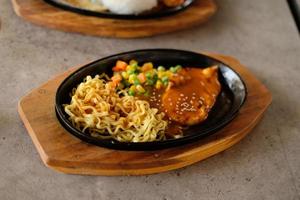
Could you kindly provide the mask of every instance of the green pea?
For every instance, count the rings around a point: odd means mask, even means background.
[[[160,66],[156,69],[159,71],[165,71],[165,68],[162,66]]]
[[[128,93],[130,96],[134,96],[135,95],[135,91],[134,91],[130,89],[128,92]]]
[[[146,83],[148,83],[146,84],[151,86],[155,84],[154,80],[150,79],[147,79]]]
[[[135,70],[131,69],[126,72],[130,75],[135,73]]]
[[[148,89],[144,94],[145,97],[150,97],[150,91]]]
[[[182,70],[182,66],[180,65],[177,65],[175,68],[177,73],[181,68]]]
[[[162,80],[161,80],[164,86],[167,86],[169,82],[169,78],[166,76],[162,77]]]
[[[131,74],[129,77],[128,81],[129,83],[134,84],[135,80],[137,79],[137,75],[135,74]]]
[[[138,63],[136,62],[132,63],[129,65],[135,69],[137,69],[138,65]]]
[[[134,80],[134,85],[140,85],[140,81],[137,79]]]
[[[168,76],[163,76],[161,80],[163,81],[161,82],[168,82],[169,80]]]
[[[158,75],[156,74],[154,74],[153,79],[153,80],[155,83],[158,79]]]
[[[123,79],[122,82],[122,83],[125,87],[129,87],[130,85],[130,84],[127,80]]]
[[[146,72],[146,74],[145,74],[147,79],[151,79],[152,77],[152,73],[150,72]]]
[[[176,71],[177,71],[175,67],[170,67],[170,69],[169,69],[172,73],[176,73]]]

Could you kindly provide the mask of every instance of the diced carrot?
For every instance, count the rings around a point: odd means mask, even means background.
[[[144,72],[148,71],[153,69],[153,64],[151,62],[147,62],[149,63],[146,63],[143,65],[141,70]]]
[[[146,82],[146,77],[144,73],[140,73],[138,76],[139,81],[142,83]]]
[[[115,67],[113,67],[113,71],[118,72],[118,71],[122,71],[126,70],[126,68],[128,64],[126,62],[119,60],[118,60]]]
[[[122,80],[122,76],[119,74],[115,74],[117,75],[114,75],[111,79],[114,84],[118,85]]]
[[[117,67],[123,70],[125,70],[128,64],[126,62],[119,60],[118,60],[116,64]]]
[[[110,85],[112,89],[115,89],[117,86],[117,84],[113,82],[109,82],[108,84]]]

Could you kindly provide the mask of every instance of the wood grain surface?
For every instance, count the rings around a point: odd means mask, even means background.
[[[51,28],[59,29],[68,32],[76,32],[84,34],[109,37],[130,38],[144,37],[171,32],[188,28],[198,25],[208,20],[217,10],[214,0],[196,0],[190,7],[183,11],[176,14],[164,17],[152,19],[134,20],[113,19],[88,16],[83,15],[67,11],[53,6],[46,3],[42,0],[12,0],[14,9],[17,15],[33,23]]]
[[[248,96],[246,101],[236,118],[229,124],[215,134],[197,142],[183,146],[156,151],[123,151],[107,149],[92,145],[83,142],[66,131],[60,124],[56,117],[54,107],[54,101],[56,90],[62,81],[73,71],[79,67],[73,68],[64,73],[59,75],[31,92],[20,100],[18,108],[21,117],[45,165],[53,169],[66,173],[77,174],[100,175],[140,175],[157,173],[171,170],[179,168],[195,163],[218,153],[230,147],[247,135],[260,120],[270,103],[272,98],[270,93],[264,85],[250,72],[235,59],[230,57],[213,54],[208,54],[226,63],[239,73],[247,85],[248,91]]]

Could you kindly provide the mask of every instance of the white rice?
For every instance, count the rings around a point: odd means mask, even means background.
[[[158,0],[102,0],[103,5],[108,8],[111,12],[119,14],[138,14],[148,10],[150,10],[156,6],[157,6],[158,2]]]

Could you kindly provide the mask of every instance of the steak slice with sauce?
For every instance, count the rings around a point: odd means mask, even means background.
[[[162,102],[163,108],[170,120],[177,122],[183,125],[194,125],[204,121],[207,117],[209,112],[215,103],[217,97],[221,90],[221,86],[218,80],[218,66],[213,66],[208,68],[203,69],[197,68],[185,68],[180,70],[177,76],[173,76],[170,80],[169,86],[164,93],[162,97]]]

